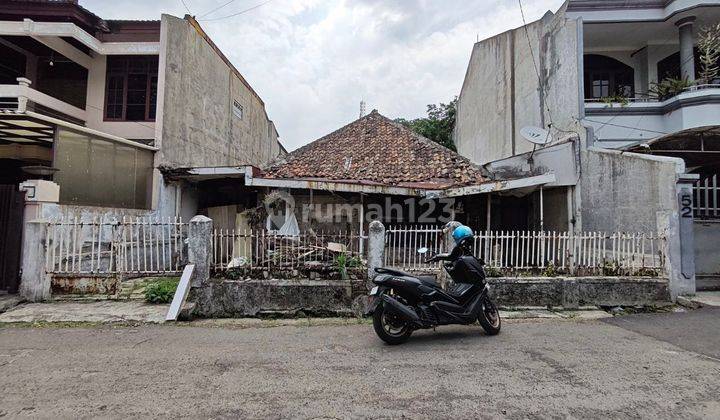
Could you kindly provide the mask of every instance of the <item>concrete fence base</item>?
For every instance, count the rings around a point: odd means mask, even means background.
[[[488,279],[491,286],[491,295],[498,305],[505,306],[543,306],[562,307],[566,309],[574,309],[584,306],[642,306],[666,303],[671,300],[668,280],[663,278],[598,277],[514,278],[492,278]]]
[[[190,301],[196,303],[195,316],[204,317],[248,317],[282,315],[286,316],[309,315],[320,316],[362,314],[363,302],[367,299],[362,282],[302,280],[218,280],[212,279],[202,287],[191,289]],[[669,302],[670,296],[667,278],[584,277],[574,278],[490,278],[491,295],[500,307],[551,307],[573,309],[585,306],[653,306]]]

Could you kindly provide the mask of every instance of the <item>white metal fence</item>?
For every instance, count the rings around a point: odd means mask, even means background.
[[[315,263],[334,263],[339,253],[349,257],[362,256],[366,247],[367,236],[360,236],[351,232],[303,232],[298,235],[287,236],[269,233],[264,230],[237,231],[232,229],[218,229],[213,232],[213,269],[218,270],[225,270],[229,268],[275,268],[279,267],[288,268],[295,268]]]
[[[63,220],[49,223],[47,227],[46,240],[46,272],[56,274],[152,274],[175,273],[182,271],[186,258],[187,224],[180,218],[175,219],[125,218],[121,220],[96,218],[91,221],[81,221],[76,218],[72,220]]]
[[[503,271],[524,270],[553,271],[560,273],[623,275],[645,275],[662,272],[665,263],[664,248],[664,238],[655,234],[586,232],[574,234],[566,232],[507,231],[482,232],[474,237],[473,247],[475,255],[486,262],[487,267]],[[386,233],[385,265],[408,271],[440,271],[440,263],[428,264],[423,262],[430,254],[422,255],[417,253],[418,248],[427,247],[432,253],[447,252],[441,227],[417,227],[407,228],[391,227]]]
[[[693,203],[694,217],[700,219],[720,219],[720,203],[719,199],[720,193],[720,186],[717,173],[712,175],[702,177],[694,186],[694,198]]]

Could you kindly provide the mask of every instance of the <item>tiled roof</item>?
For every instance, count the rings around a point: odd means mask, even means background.
[[[338,182],[360,183],[419,188],[438,189],[475,184],[485,181],[480,168],[455,152],[415,133],[403,126],[374,111],[368,115],[289,154],[281,161],[274,162],[261,176],[267,178],[317,180],[330,180]]]

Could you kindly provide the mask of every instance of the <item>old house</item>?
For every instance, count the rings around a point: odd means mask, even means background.
[[[570,0],[557,11],[527,25],[475,43],[459,100],[455,139],[459,153],[492,171],[528,176],[538,171],[555,173],[557,180],[546,185],[558,194],[544,201],[545,213],[567,214],[564,228],[574,231],[608,231],[663,232],[674,245],[670,258],[677,270],[671,282],[673,294],[696,292],[695,271],[706,282],[718,278],[717,251],[706,246],[720,238],[716,219],[717,163],[712,154],[720,112],[717,81],[698,80],[697,37],[701,28],[720,22],[720,2],[710,1],[610,1]],[[523,139],[522,128],[535,127],[549,130],[548,143],[538,148]],[[687,86],[658,94],[658,83],[669,78],[688,80]],[[693,241],[695,234],[705,239]],[[693,185],[698,178],[706,181]]]
[[[247,193],[256,192],[260,203],[269,192],[284,192],[283,201],[293,201],[289,207],[283,203],[279,222],[269,219],[263,226],[270,230],[281,230],[286,220],[293,225],[293,232],[310,230],[347,231],[363,236],[370,221],[379,220],[388,225],[436,225],[455,220],[465,222],[480,230],[488,230],[488,221],[496,227],[504,216],[488,213],[487,194],[520,194],[538,189],[555,179],[553,174],[547,173],[526,177],[500,178],[452,151],[373,111],[369,114],[272,162],[264,169],[249,167],[188,169],[185,178],[226,178],[225,182],[242,186]],[[293,217],[285,217],[290,210]]]
[[[181,216],[187,219],[198,213],[202,205],[198,185],[163,176],[174,168],[245,165],[261,166],[283,153],[275,126],[267,114],[261,98],[192,17],[157,16],[143,21],[109,20],[96,15],[73,0],[1,0],[0,5],[0,182],[3,194],[0,206],[0,290],[16,291],[18,287],[18,255],[10,255],[6,244],[20,242],[23,208],[26,221],[38,218],[84,220],[149,216],[162,219]]]

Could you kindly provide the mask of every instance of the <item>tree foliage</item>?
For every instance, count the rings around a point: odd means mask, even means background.
[[[456,96],[450,103],[431,104],[427,105],[427,117],[408,120],[401,118],[396,119],[395,121],[409,128],[418,134],[436,142],[454,151],[457,150],[453,141],[453,133],[456,121],[457,105],[458,99]]]

